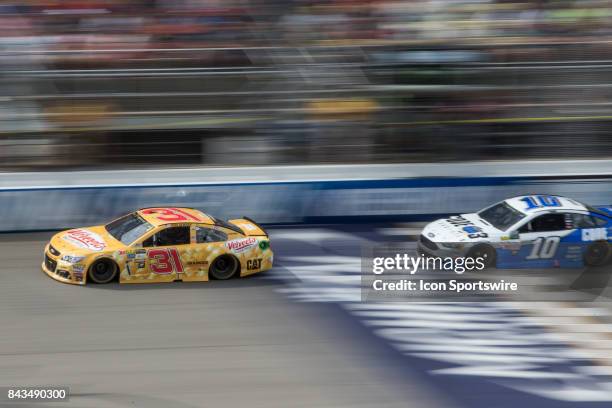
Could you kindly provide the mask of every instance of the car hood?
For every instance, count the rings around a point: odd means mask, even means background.
[[[100,253],[105,251],[118,249],[124,246],[117,241],[105,230],[104,226],[93,226],[93,227],[70,229],[59,233],[53,236],[50,242],[52,246],[62,254],[79,255],[85,255],[93,253]]]
[[[461,215],[437,220],[427,225],[424,229],[422,234],[429,239],[436,242],[463,242],[487,240],[491,237],[501,235],[500,231],[486,223],[476,214],[461,214]],[[478,237],[474,236],[470,237],[471,234],[478,234],[483,232],[487,237]]]

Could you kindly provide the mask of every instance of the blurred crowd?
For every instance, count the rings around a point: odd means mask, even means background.
[[[257,46],[273,44],[289,44],[300,45],[325,42],[356,44],[378,44],[393,41],[450,40],[454,42],[495,37],[526,37],[541,36],[543,40],[554,41],[555,37],[609,35],[612,27],[612,2],[599,0],[527,0],[523,1],[495,0],[286,0],[41,0],[5,1],[0,4],[0,34],[7,43],[44,47],[49,50],[94,50],[106,47],[145,48]]]
[[[612,0],[470,0],[57,0],[0,1],[0,170],[52,167],[82,167],[182,165],[238,165],[261,164],[434,161],[564,157],[603,157],[612,156],[612,81]]]

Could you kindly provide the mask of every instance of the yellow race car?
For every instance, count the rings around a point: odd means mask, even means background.
[[[124,216],[105,225],[67,230],[54,235],[45,248],[43,270],[47,275],[60,282],[83,285],[88,281],[102,284],[117,280],[121,283],[148,283],[182,281],[207,281],[211,279],[225,280],[237,276],[245,276],[271,269],[273,262],[273,256],[268,235],[262,227],[247,217],[226,222],[191,208],[155,208],[142,209]]]

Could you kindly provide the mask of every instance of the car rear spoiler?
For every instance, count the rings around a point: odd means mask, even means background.
[[[243,218],[229,220],[229,222],[238,228],[242,230],[244,235],[251,236],[268,236],[268,233],[257,223],[250,218],[246,217],[241,217]]]
[[[246,216],[243,216],[242,218],[250,222],[256,226],[266,235],[268,235],[267,231],[259,224],[252,219]]]

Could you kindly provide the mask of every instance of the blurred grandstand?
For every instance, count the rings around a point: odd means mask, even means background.
[[[0,2],[0,170],[81,167],[168,165],[238,165],[294,163],[399,162],[612,156],[612,98],[612,1],[362,0],[26,0]]]

